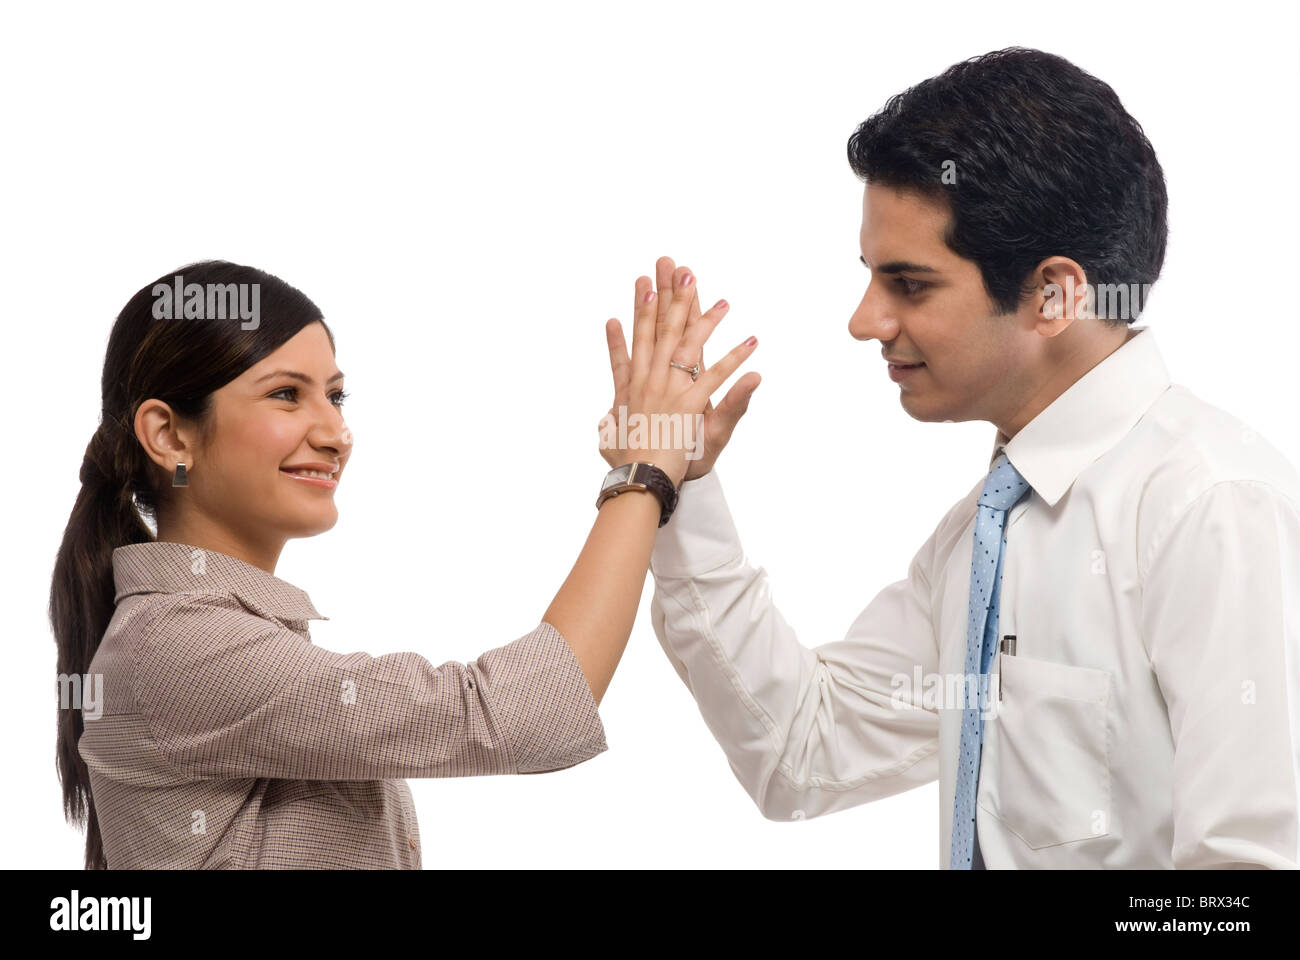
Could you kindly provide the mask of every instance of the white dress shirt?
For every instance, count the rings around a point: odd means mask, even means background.
[[[1015,655],[997,654],[986,721],[976,809],[977,838],[987,868],[1295,868],[1300,857],[1300,476],[1281,454],[1246,425],[1171,382],[1150,328],[1138,325],[1136,335],[1072,385],[1004,445],[999,433],[989,465],[1002,449],[1033,489],[1008,514],[998,636],[1016,635]],[[916,552],[905,578],[883,588],[838,641],[804,645],[773,604],[766,573],[746,558],[715,471],[682,485],[677,511],[655,539],[653,629],[742,785],[769,820],[808,819],[881,798],[939,779],[940,867],[948,867],[962,704],[951,695],[964,670],[974,523],[984,472]]]

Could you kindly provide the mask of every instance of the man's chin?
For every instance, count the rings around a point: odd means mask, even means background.
[[[914,419],[923,422],[936,422],[952,418],[948,414],[927,403],[921,398],[902,390],[899,398],[900,404],[906,413]]]

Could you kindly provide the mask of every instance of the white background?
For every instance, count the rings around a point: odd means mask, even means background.
[[[416,650],[436,663],[470,660],[533,629],[569,570],[596,515],[592,504],[604,469],[595,429],[611,398],[603,324],[615,315],[630,329],[632,285],[664,253],[697,272],[704,307],[725,296],[733,306],[706,353],[709,361],[753,333],[762,385],[718,468],[750,560],[769,571],[777,604],[807,647],[838,639],[881,587],[895,579],[947,509],[984,474],[995,428],[986,423],[922,424],[904,414],[875,342],[854,342],[846,325],[869,277],[858,260],[861,189],[844,156],[847,136],[891,95],[973,55],[1018,43],[1063,55],[1111,84],[1151,138],[1168,178],[1171,233],[1166,264],[1147,313],[1174,380],[1238,416],[1300,464],[1295,415],[1296,310],[1289,295],[1297,261],[1297,13],[1294,4],[1089,4],[1086,12],[1029,4],[706,3],[581,4],[31,4],[6,6],[0,37],[0,208],[7,408],[4,739],[9,785],[0,797],[1,866],[79,867],[83,838],[63,821],[54,762],[54,646],[45,613],[50,572],[97,416],[104,345],[114,315],[140,286],[189,261],[214,256],[276,272],[318,302],[336,334],[357,450],[336,496],[341,520],[327,535],[288,545],[276,574],[308,591],[329,622],[312,625],[316,643],[339,652]],[[942,823],[936,784],[818,820],[767,822],[739,785],[649,628],[649,583],[628,649],[601,709],[611,750],[564,772],[538,776],[413,781],[427,867],[936,867]]]

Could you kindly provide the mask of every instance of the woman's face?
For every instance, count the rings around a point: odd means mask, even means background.
[[[196,453],[189,487],[176,492],[188,498],[187,506],[203,515],[204,524],[217,526],[245,543],[266,544],[319,534],[331,528],[338,518],[333,493],[352,450],[352,439],[342,414],[343,376],[339,370],[324,325],[314,322],[246,372],[214,393],[209,443]],[[332,481],[321,481],[293,473],[305,469],[331,474]]]

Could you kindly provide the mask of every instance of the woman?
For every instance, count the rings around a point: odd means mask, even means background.
[[[616,487],[603,501],[577,562],[535,630],[468,663],[434,665],[418,654],[336,654],[312,645],[307,621],[321,618],[304,592],[273,575],[285,541],[328,531],[338,519],[332,495],[353,449],[341,410],[344,393],[330,332],[318,308],[300,291],[264,271],[219,260],[191,264],[139,290],[118,316],[109,340],[102,378],[102,423],[87,447],[78,495],[55,563],[50,604],[61,678],[80,677],[100,692],[93,709],[61,710],[57,757],[66,815],[87,826],[86,868],[420,867],[419,835],[410,792],[402,778],[545,772],[575,765],[607,749],[597,709],[630,636],[656,530],[687,470],[686,450],[667,446],[602,451],[612,467],[634,462],[659,485]],[[628,360],[617,320],[606,327],[612,354],[621,351],[615,403],[633,414],[711,414],[710,429],[723,429],[708,397],[754,349],[752,337],[705,372],[689,370],[727,304],[700,315],[690,272],[662,259],[657,297],[648,278],[637,278],[633,354]],[[746,377],[726,398],[735,410],[757,384]],[[233,305],[229,313],[211,311],[224,297]]]

